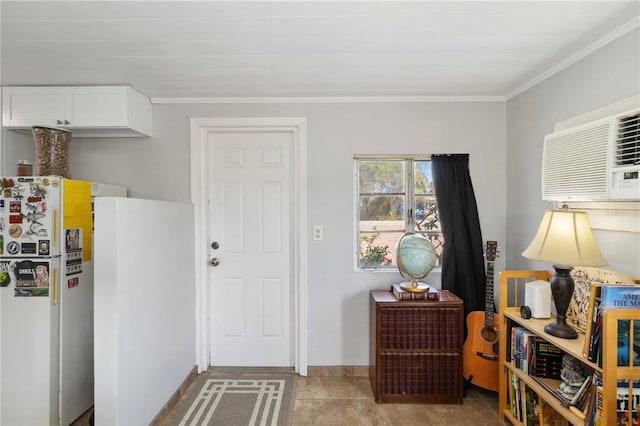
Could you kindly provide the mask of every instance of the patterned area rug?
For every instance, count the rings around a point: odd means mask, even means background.
[[[192,385],[186,395],[176,409],[172,424],[185,425],[218,425],[231,426],[268,425],[272,426],[289,424],[290,415],[293,408],[296,375],[292,373],[214,373],[208,372],[200,375]]]

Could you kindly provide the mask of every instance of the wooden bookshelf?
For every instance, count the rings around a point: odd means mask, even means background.
[[[584,416],[579,414],[563,405],[560,399],[550,392],[533,377],[517,368],[511,359],[510,347],[511,341],[511,329],[517,326],[525,328],[575,358],[593,371],[602,373],[603,425],[617,425],[617,383],[618,379],[640,380],[640,367],[627,366],[623,367],[617,365],[617,344],[613,343],[618,340],[618,320],[640,320],[640,309],[607,309],[603,315],[602,356],[602,367],[587,360],[583,354],[585,336],[580,333],[578,339],[561,339],[544,332],[544,327],[555,319],[523,319],[520,314],[520,306],[524,304],[524,298],[512,295],[514,288],[524,296],[524,288],[529,282],[539,279],[549,280],[551,273],[546,271],[503,271],[500,275],[500,305],[499,309],[500,345],[500,357],[502,361],[502,367],[499,371],[499,408],[501,421],[506,419],[514,425],[520,426],[525,424],[512,415],[508,397],[509,393],[507,379],[509,370],[519,379],[520,383],[534,391],[572,425],[581,426],[585,423]]]
[[[582,352],[584,341],[584,335],[579,335],[578,339],[563,339],[552,336],[544,332],[544,327],[549,323],[555,321],[552,319],[535,319],[533,318],[526,320],[521,317],[519,308],[512,307],[506,309],[504,313],[505,321],[500,323],[510,329],[513,326],[519,326],[523,327],[557,347],[576,358],[595,370],[600,370],[597,365],[584,359]],[[504,369],[510,369],[517,378],[536,393],[573,425],[580,426],[584,426],[584,417],[579,416],[563,405],[559,399],[539,383],[537,379],[518,369],[512,361],[503,360]],[[513,417],[507,409],[511,422],[515,425],[524,424]],[[507,336],[507,343],[510,343],[510,336]]]

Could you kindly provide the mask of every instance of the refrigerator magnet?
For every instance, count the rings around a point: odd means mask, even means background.
[[[9,272],[10,261],[2,261],[4,262],[0,262],[0,287],[6,287],[10,284],[11,280]]]
[[[78,287],[79,283],[79,279],[78,277],[74,277],[67,280],[68,288],[70,289],[76,287]]]
[[[38,243],[38,254],[41,255],[45,256],[49,255],[50,251],[50,244],[49,240],[40,240]]]
[[[26,242],[22,243],[22,254],[29,255],[35,255],[37,252],[36,247],[37,247],[36,243],[29,243]]]
[[[8,232],[10,237],[15,238],[13,239],[18,238],[20,237],[22,233],[22,229],[20,225],[18,225],[14,224],[14,225],[9,226]]]
[[[14,255],[20,252],[20,244],[14,241],[12,241],[8,243],[6,248],[8,253]]]

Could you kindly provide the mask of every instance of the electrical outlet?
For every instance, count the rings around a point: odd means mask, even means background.
[[[323,240],[323,230],[322,226],[314,226],[313,229],[313,239],[317,241],[322,240]]]

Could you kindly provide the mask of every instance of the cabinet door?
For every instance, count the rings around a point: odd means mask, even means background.
[[[65,118],[69,123],[66,125],[71,128],[78,127],[123,127],[129,125],[128,108],[128,87],[104,86],[98,86],[96,87],[68,87],[66,93]]]
[[[30,127],[34,125],[59,126],[63,123],[65,106],[63,91],[58,87],[6,87],[2,89],[3,91],[3,126],[8,127]]]

